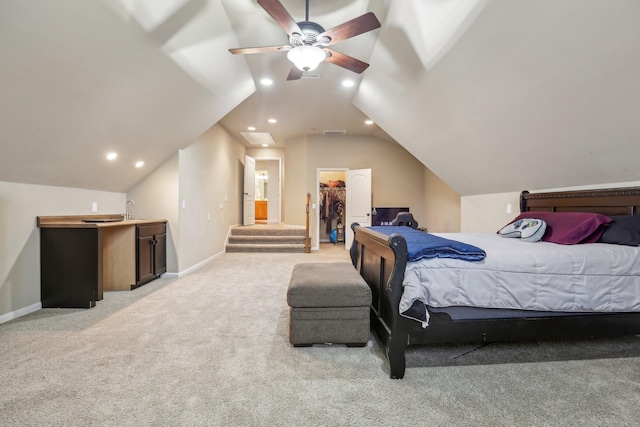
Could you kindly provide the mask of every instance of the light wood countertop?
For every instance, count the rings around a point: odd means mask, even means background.
[[[167,219],[131,219],[125,220],[123,214],[106,214],[102,215],[81,215],[59,216],[37,216],[37,226],[40,228],[106,228],[128,226],[132,226],[142,224],[147,224],[163,222],[167,222]]]

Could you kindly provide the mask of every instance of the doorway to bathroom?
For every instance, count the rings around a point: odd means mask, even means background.
[[[281,170],[280,159],[256,159],[255,164],[255,218],[256,224],[281,224]]]

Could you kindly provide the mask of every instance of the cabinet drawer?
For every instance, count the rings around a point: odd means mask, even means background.
[[[145,237],[152,236],[160,234],[166,234],[166,223],[153,223],[151,224],[147,224],[137,225],[136,228],[137,237]]]

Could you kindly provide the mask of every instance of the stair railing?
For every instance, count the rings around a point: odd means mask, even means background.
[[[311,238],[309,232],[309,212],[310,200],[311,196],[310,193],[307,193],[306,204],[306,227],[305,248],[305,253],[310,253],[311,245]]]

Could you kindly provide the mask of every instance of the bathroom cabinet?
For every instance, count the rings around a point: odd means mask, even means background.
[[[267,220],[268,216],[268,207],[267,203],[269,203],[265,200],[259,200],[255,201],[255,219],[258,220]]]

